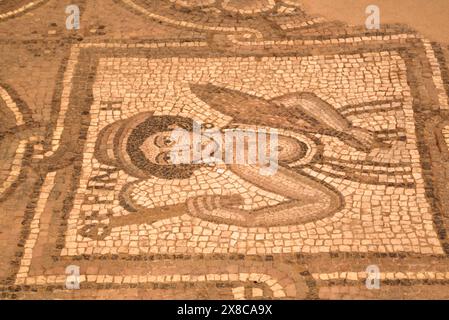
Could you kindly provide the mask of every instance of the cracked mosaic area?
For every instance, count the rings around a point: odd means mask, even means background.
[[[389,25],[376,32],[308,15],[299,1],[128,0],[80,2],[87,26],[77,31],[66,31],[57,13],[65,7],[55,1],[0,2],[0,29],[20,28],[29,15],[36,17],[31,24],[33,41],[23,34],[0,44],[3,70],[0,75],[0,189],[0,235],[3,260],[0,264],[0,293],[4,299],[33,298],[253,299],[430,298],[446,298],[449,278],[449,244],[447,239],[449,130],[447,47],[431,42],[404,25]],[[277,131],[279,135],[279,168],[273,176],[260,175],[259,166],[230,164],[192,164],[174,165],[160,152],[168,148],[167,136],[177,127],[191,131],[194,124],[225,134],[237,129]],[[369,290],[365,285],[368,266],[378,266],[381,289]],[[73,291],[66,286],[73,266],[79,273],[80,288]],[[41,16],[47,15],[51,22],[42,25]],[[89,20],[96,11],[106,15]],[[135,22],[128,26],[118,18]]]

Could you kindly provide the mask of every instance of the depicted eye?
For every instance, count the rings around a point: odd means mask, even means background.
[[[174,142],[171,138],[167,137],[164,139],[164,144],[167,146],[169,146]]]
[[[167,165],[167,164],[171,164],[171,157],[169,153],[162,153],[157,156],[156,161],[157,163]]]
[[[157,147],[162,148],[172,146],[175,142],[175,141],[170,135],[170,133],[165,133],[157,135],[156,136],[154,140],[154,143]]]

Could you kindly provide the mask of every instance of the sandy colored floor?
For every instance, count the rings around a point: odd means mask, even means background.
[[[378,5],[381,11],[381,23],[403,23],[411,26],[431,40],[445,43],[449,43],[449,1],[445,0],[375,0],[303,0],[302,2],[304,7],[309,13],[321,15],[329,19],[336,19],[354,25],[363,25],[366,19],[365,8],[369,5]]]

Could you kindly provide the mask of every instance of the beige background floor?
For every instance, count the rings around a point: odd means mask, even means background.
[[[381,15],[381,23],[404,23],[414,28],[431,40],[449,44],[449,0],[301,0],[308,13],[321,15],[329,19],[334,19],[346,22],[355,25],[363,25],[366,19],[365,8],[369,5],[375,5],[379,6]]]

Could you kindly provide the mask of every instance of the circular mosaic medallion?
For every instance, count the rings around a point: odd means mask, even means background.
[[[307,23],[311,18],[300,7],[299,2],[286,0],[168,0],[156,1],[142,0],[120,0],[129,8],[153,20],[183,28],[193,29],[202,32],[238,34],[260,38],[265,35],[276,36],[282,36],[286,26],[300,26]]]

